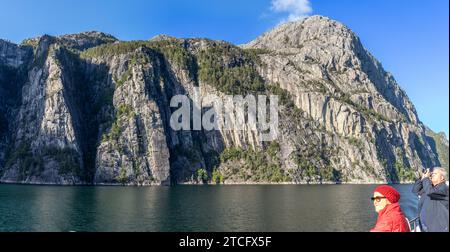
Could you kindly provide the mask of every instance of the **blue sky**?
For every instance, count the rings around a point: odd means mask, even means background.
[[[97,30],[109,33],[123,40],[148,39],[159,34],[166,34],[178,37],[205,37],[224,40],[237,44],[248,42],[284,20],[304,15],[319,14],[341,21],[358,34],[364,45],[376,58],[380,60],[387,71],[392,72],[398,82],[416,106],[421,120],[435,131],[443,131],[449,136],[449,1],[445,0],[338,0],[167,0],[163,1],[149,0],[129,0],[125,1],[103,0],[90,1],[86,0],[70,1],[36,0],[16,0],[2,3],[0,14],[0,37],[17,43],[24,39],[44,34],[58,35],[93,30]]]

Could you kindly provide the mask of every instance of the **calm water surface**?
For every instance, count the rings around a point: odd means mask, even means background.
[[[14,185],[0,185],[0,231],[160,231],[177,232],[190,231],[262,231],[367,231],[375,225],[376,217],[370,198],[375,185],[314,185],[310,186],[282,185],[270,185],[202,186],[153,187],[138,188],[130,187],[69,187]],[[408,219],[416,216],[417,198],[411,192],[411,185],[396,185],[402,196],[400,204]]]

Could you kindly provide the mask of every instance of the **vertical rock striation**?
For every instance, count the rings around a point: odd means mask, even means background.
[[[241,47],[224,42],[205,39],[179,39],[161,35],[148,41],[122,42],[105,33],[91,32],[55,37],[46,35],[25,41],[19,45],[0,40],[0,182],[56,184],[163,185],[204,181],[232,183],[265,182],[317,183],[332,182],[372,183],[412,181],[419,170],[441,164],[442,148],[437,149],[411,102],[395,80],[363,46],[357,36],[342,24],[321,16],[314,16],[301,21],[284,24]],[[169,106],[171,97],[186,94],[194,108],[196,96],[203,97],[208,93],[218,96],[256,94],[279,95],[279,138],[272,142],[262,142],[259,132],[247,127],[241,130],[226,130],[174,131],[170,126],[170,118],[175,109]],[[213,101],[204,101],[204,107],[213,107]]]

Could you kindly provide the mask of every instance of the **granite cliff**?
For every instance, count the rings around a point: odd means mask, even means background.
[[[120,41],[110,35],[99,32],[91,32],[55,37],[46,35],[26,40],[20,46],[0,39],[0,182],[62,184],[165,185],[181,183],[214,182],[225,183],[341,183],[375,183],[412,181],[420,169],[441,165],[440,158],[449,150],[438,151],[432,134],[419,119],[414,106],[389,72],[365,49],[356,35],[341,23],[320,16],[314,16],[300,21],[283,24],[245,45],[236,46],[226,42],[206,39],[181,39],[162,35],[146,41]],[[174,109],[168,106],[172,97],[181,94],[193,98],[195,90],[200,90],[200,95],[212,93],[220,97],[227,95],[270,94],[279,95],[279,132],[277,141],[263,142],[252,129],[228,130],[175,131],[168,125]]]

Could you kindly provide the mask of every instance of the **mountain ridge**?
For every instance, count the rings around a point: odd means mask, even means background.
[[[424,124],[419,120],[413,104],[395,80],[363,46],[357,36],[349,29],[340,23],[321,16],[314,16],[303,20],[282,25],[241,46],[235,46],[228,42],[197,38],[182,39],[161,35],[146,41],[119,41],[114,36],[99,32],[87,32],[54,37],[46,35],[25,41],[20,46],[0,40],[0,113],[6,115],[0,118],[0,182],[68,184],[109,184],[150,185],[211,182],[246,183],[256,182],[293,183],[375,183],[412,181],[421,169],[440,165],[439,154],[433,147]],[[169,126],[169,119],[173,112],[168,105],[171,97],[181,94],[193,97],[195,88],[199,88],[202,95],[213,93],[220,97],[229,94],[275,94],[280,96],[280,138],[272,143],[265,143],[252,130],[230,131],[222,129],[216,131],[182,132],[173,131]],[[5,91],[14,86],[15,92]]]

